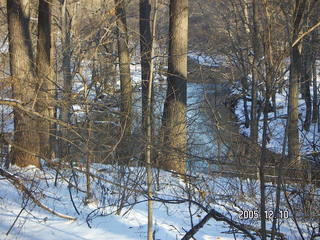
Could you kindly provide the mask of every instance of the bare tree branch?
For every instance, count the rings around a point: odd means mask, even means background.
[[[27,195],[37,206],[54,215],[65,219],[74,221],[77,219],[71,216],[65,215],[54,210],[46,206],[39,201],[28,189],[22,182],[22,181],[10,173],[0,168],[0,175],[6,177],[8,181],[12,184],[19,190]]]
[[[301,36],[298,37],[292,45],[293,48],[296,44],[298,44],[300,40],[308,34],[313,31],[318,27],[320,26],[320,21],[312,27],[301,35]]]

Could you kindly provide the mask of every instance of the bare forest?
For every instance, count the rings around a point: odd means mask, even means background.
[[[38,240],[139,240],[242,240],[320,240],[320,55],[320,0],[34,0],[0,0],[0,239]]]

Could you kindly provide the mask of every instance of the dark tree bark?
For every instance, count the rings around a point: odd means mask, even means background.
[[[317,75],[316,59],[317,51],[316,53],[314,46],[312,49],[313,53],[312,71],[312,75],[313,95],[312,104],[313,109],[312,114],[312,121],[313,123],[317,123],[319,116],[319,111],[318,94]],[[320,4],[318,1],[314,7],[314,13],[312,17],[311,18],[312,25],[318,23],[318,22],[320,15]],[[313,30],[312,35],[312,43],[315,43],[316,39],[319,34],[319,29],[317,28]]]
[[[120,74],[121,96],[121,114],[122,112],[121,121],[121,126],[123,133],[123,138],[120,145],[120,162],[127,162],[130,157],[128,142],[128,140],[131,134],[132,108],[132,86],[130,72],[130,59],[128,43],[128,39],[125,4],[125,1],[121,0],[115,0],[115,9],[117,17],[118,39],[118,50],[119,62]]]
[[[39,0],[38,21],[38,28],[37,51],[36,66],[38,82],[38,99],[36,107],[38,112],[43,115],[52,118],[54,117],[54,109],[53,105],[54,87],[52,76],[51,61],[51,10],[52,0]],[[49,121],[45,121],[41,119],[38,124],[40,143],[40,156],[50,159],[52,151],[50,141],[50,134],[52,127],[52,123]]]
[[[314,45],[316,38],[316,32],[314,31],[303,37],[302,43],[302,51],[303,71],[301,79],[301,93],[306,105],[306,115],[303,127],[304,127],[304,130],[309,131],[312,119],[314,115],[312,117],[312,100],[310,91],[310,87],[312,83],[313,67],[315,60],[316,54],[314,53],[316,50]],[[307,1],[308,8],[306,9],[309,14],[305,14],[304,19],[304,25],[308,28],[317,24],[318,22],[318,16],[319,4],[312,1]],[[313,91],[316,95],[318,94]]]
[[[277,108],[276,103],[277,105],[276,98],[276,89],[274,88],[272,92],[271,100],[272,102],[272,110],[274,114],[274,118],[277,118]]]
[[[317,76],[317,71],[315,61],[314,62],[312,66],[312,72],[313,94],[313,107],[312,122],[315,123],[317,122],[319,113],[318,96]]]
[[[188,0],[171,0],[170,3],[169,48],[168,67],[168,84],[163,116],[164,142],[166,155],[164,159],[163,166],[166,169],[175,171],[184,175],[186,164],[187,137],[186,120],[186,102],[187,72],[188,31]]]
[[[305,120],[303,125],[304,129],[304,130],[309,131],[311,122],[312,104],[310,89],[312,73],[312,59],[310,59],[310,54],[311,54],[309,50],[304,48],[310,48],[306,46],[302,48],[304,49],[302,58],[303,62],[303,73],[301,79],[301,93],[306,105],[306,115]]]
[[[9,41],[10,67],[12,79],[12,86],[13,98],[20,102],[26,107],[33,109],[35,104],[36,88],[36,79],[34,75],[32,63],[33,63],[33,59],[31,39],[29,29],[29,24],[28,1],[16,0],[7,0],[7,13],[8,23]],[[21,167],[32,165],[39,167],[40,165],[38,156],[39,148],[39,138],[36,129],[37,129],[36,120],[30,115],[15,108],[14,113],[14,124],[15,128],[14,137],[14,144],[12,152],[12,164],[15,164]]]
[[[302,72],[300,82],[300,88],[302,97],[304,100],[306,105],[306,109],[305,114],[306,115],[303,126],[305,131],[309,131],[311,122],[312,110],[312,102],[310,90],[312,75],[313,56],[312,49],[312,34],[309,34],[304,37],[302,41],[301,54],[302,68]],[[307,26],[311,20],[311,17],[307,15],[308,16],[305,15],[303,19],[304,25]],[[306,1],[308,2],[308,8],[306,9],[309,13],[310,11],[310,1]]]
[[[255,142],[259,141],[258,140],[258,126],[257,105],[257,88],[259,76],[258,66],[259,52],[258,30],[257,14],[257,10],[256,1],[254,0],[252,2],[252,12],[253,24],[252,29],[251,38],[253,49],[253,54],[254,52],[252,63],[252,75],[251,94],[252,98],[251,109],[251,116],[250,135],[251,139]]]
[[[248,128],[249,128],[250,124],[250,120],[249,116],[248,107],[246,95],[246,91],[247,92],[245,88],[243,90],[243,97],[244,95],[243,103],[244,101],[243,106],[244,110],[245,122],[245,127]]]
[[[140,16],[139,20],[140,24],[140,48],[141,60],[142,92],[142,126],[143,132],[145,132],[146,126],[147,99],[148,89],[149,71],[150,73],[151,51],[152,43],[151,28],[150,24],[151,20],[150,18],[151,14],[151,5],[150,0],[140,0],[139,9],[140,7]]]

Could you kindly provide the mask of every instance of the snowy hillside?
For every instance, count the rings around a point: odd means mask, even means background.
[[[42,240],[42,239],[53,240],[59,239],[66,240],[80,239],[123,240],[146,239],[147,213],[145,197],[141,196],[130,196],[132,205],[125,206],[120,215],[116,214],[116,202],[108,206],[107,202],[112,202],[112,198],[117,199],[118,193],[113,185],[100,180],[96,181],[94,190],[95,194],[94,201],[86,206],[84,204],[85,194],[80,191],[85,189],[84,177],[79,174],[79,191],[70,187],[70,192],[66,181],[59,179],[56,187],[54,186],[55,172],[47,170],[44,172],[32,169],[25,170],[17,169],[9,169],[17,178],[23,178],[29,189],[34,195],[38,196],[41,202],[57,212],[75,217],[75,221],[66,220],[53,215],[36,206],[31,200],[19,193],[13,185],[3,178],[0,179],[0,239]],[[190,221],[189,204],[169,204],[156,202],[154,208],[155,239],[167,240],[180,239],[190,228]],[[233,239],[231,235],[221,233],[228,230],[228,226],[212,220],[196,235],[196,239],[210,240],[223,239]],[[163,188],[160,192],[169,199],[177,199],[181,198],[175,195],[181,193],[184,183],[164,172],[161,175],[161,181],[166,179],[168,186]],[[204,213],[198,210],[197,214],[193,217],[194,225],[200,220]],[[193,206],[190,210],[194,213],[197,207]],[[141,168],[135,170],[141,173]]]
[[[0,239],[7,240],[11,239],[28,240],[54,240],[58,239],[67,240],[85,239],[114,240],[133,240],[146,239],[147,225],[147,205],[145,193],[145,172],[143,168],[127,168],[125,178],[114,174],[114,167],[94,164],[92,168],[92,173],[93,198],[85,206],[86,193],[85,177],[81,168],[77,168],[73,174],[71,170],[63,170],[55,185],[56,172],[47,168],[43,170],[10,168],[8,172],[12,173],[14,178],[21,179],[32,195],[36,196],[42,204],[60,214],[75,218],[76,220],[68,220],[55,216],[39,207],[26,194],[22,194],[5,178],[0,178]],[[206,215],[205,209],[213,209],[217,215],[212,217],[196,235],[194,239],[205,240],[217,240],[246,239],[240,227],[250,226],[249,231],[254,237],[259,226],[259,219],[241,219],[241,214],[244,209],[256,209],[259,203],[258,182],[253,180],[245,179],[244,180],[203,175],[194,176],[192,184],[187,184],[180,179],[167,172],[160,172],[159,179],[159,187],[155,182],[154,203],[154,239],[161,240],[168,240],[181,239],[190,229],[201,221]],[[287,239],[299,239],[296,228],[289,210],[279,224]],[[309,235],[308,224],[313,221],[298,217],[305,236]],[[267,194],[271,210],[274,194],[274,188],[270,187]],[[122,206],[122,210],[118,212],[122,196],[126,199]],[[138,184],[136,180],[142,178],[142,183]],[[230,228],[230,222],[236,226]],[[293,188],[288,186],[288,193]],[[269,228],[272,221],[268,221]],[[297,205],[299,200],[295,199]],[[157,176],[156,171],[153,176]]]

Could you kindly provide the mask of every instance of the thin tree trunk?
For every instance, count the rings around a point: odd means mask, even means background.
[[[120,149],[120,162],[124,163],[128,163],[130,158],[129,154],[128,139],[131,134],[132,108],[132,86],[130,74],[130,59],[128,43],[128,38],[125,5],[125,0],[115,0],[115,8],[117,17],[118,39],[118,50],[119,62],[120,74],[121,96],[121,114],[122,112],[121,121],[121,126],[123,133],[123,138],[121,142]]]
[[[273,31],[271,19],[270,6],[268,0],[264,0],[264,12],[266,19],[266,21],[263,33],[265,62],[266,75],[265,76],[265,91],[263,107],[263,124],[262,145],[262,149],[260,159],[259,167],[260,187],[260,199],[261,233],[261,240],[267,240],[266,225],[266,213],[265,215],[266,207],[266,199],[265,188],[266,190],[265,181],[265,165],[267,160],[266,158],[268,131],[268,123],[269,103],[271,95],[272,83],[274,72],[273,60],[272,37],[271,35]]]
[[[276,107],[277,102],[276,101],[276,88],[274,88],[274,90],[272,92],[272,97],[271,95],[272,103],[272,110],[274,113],[274,118],[277,118],[277,107],[276,109],[277,105]]]
[[[92,189],[90,177],[90,171],[92,159],[92,148],[91,144],[92,132],[92,125],[89,115],[88,117],[89,111],[88,103],[86,102],[86,114],[87,120],[86,118],[87,123],[86,124],[87,130],[86,149],[85,172],[86,170],[86,195],[85,204],[88,204],[93,201],[92,200],[93,195],[92,194]],[[87,101],[87,97],[89,96],[86,96],[86,101]]]
[[[285,157],[286,153],[286,146],[287,136],[288,118],[287,120],[285,128],[281,157],[276,169],[276,178],[277,176],[276,183],[276,202],[274,210],[274,217],[272,221],[271,234],[271,240],[274,240],[276,235],[277,225],[278,220],[280,219],[279,215],[281,196],[282,176],[282,170]]]
[[[12,79],[12,88],[13,98],[20,102],[26,107],[32,109],[36,101],[36,82],[32,65],[33,61],[32,46],[29,28],[29,13],[28,9],[29,1],[17,0],[7,0],[7,13],[8,23],[9,41],[10,67]],[[40,168],[40,164],[38,156],[39,150],[39,137],[36,131],[37,128],[36,119],[30,115],[15,108],[14,113],[14,141],[12,153],[12,163],[22,167],[33,165]]]
[[[244,98],[243,100],[244,104],[243,106],[244,108],[245,124],[245,127],[248,128],[249,128],[250,124],[250,122],[248,110],[247,101],[246,94],[243,94]],[[242,91],[245,93],[246,93],[246,90]]]
[[[313,93],[312,105],[313,110],[312,113],[312,122],[317,124],[319,112],[318,93],[317,76],[317,69],[316,60],[317,52],[313,44],[311,48],[313,58],[312,67],[312,79]],[[311,23],[312,25],[316,23],[319,19],[320,15],[320,3],[318,2],[319,3],[315,3],[313,16],[311,16]],[[314,29],[311,35],[312,42],[316,40],[318,35],[319,35],[319,29],[317,28],[318,29]]]
[[[164,106],[163,122],[164,128],[164,135],[165,155],[163,165],[164,169],[173,170],[184,175],[186,164],[187,136],[186,121],[186,107],[187,67],[188,39],[188,0],[171,0],[170,5],[169,46],[167,90],[166,98]]]
[[[302,52],[301,61],[302,59],[303,72],[301,78],[301,91],[302,97],[305,101],[306,107],[306,115],[303,127],[305,131],[309,131],[311,122],[312,106],[312,101],[311,96],[310,89],[312,74],[312,65],[313,59],[312,52],[310,44],[311,44],[311,40],[309,36],[308,36],[303,39],[305,40],[302,47]],[[307,38],[308,40],[309,41],[305,42]]]
[[[312,122],[315,123],[317,122],[319,113],[318,96],[317,91],[318,93],[317,76],[317,71],[315,61],[313,63],[312,70],[313,74],[312,72],[313,92],[313,111]]]
[[[154,48],[155,50],[154,44],[156,36],[157,13],[158,1],[156,0],[154,4],[154,10],[152,24],[152,40],[150,58],[148,85],[147,100],[146,124],[147,147],[146,148],[146,162],[147,174],[148,196],[148,240],[154,240],[153,231],[153,203],[152,199],[153,195],[153,189],[152,185],[153,181],[152,170],[152,159],[151,161],[152,153],[152,106],[153,90],[152,92],[153,86],[153,82],[154,58]]]
[[[253,54],[252,67],[252,74],[251,95],[252,99],[251,108],[251,118],[250,135],[251,139],[255,142],[259,141],[258,140],[258,126],[257,105],[257,93],[258,73],[258,65],[257,60],[258,62],[259,48],[257,18],[257,12],[256,1],[254,0],[252,2],[253,30],[251,34],[251,37],[254,55]]]
[[[52,76],[51,61],[51,10],[52,0],[39,0],[38,28],[37,51],[36,66],[38,82],[38,91],[37,111],[41,114],[51,118],[53,117],[53,104],[54,88]],[[50,133],[52,126],[51,122],[40,119],[38,124],[40,144],[40,156],[50,159],[52,151],[50,141]]]

